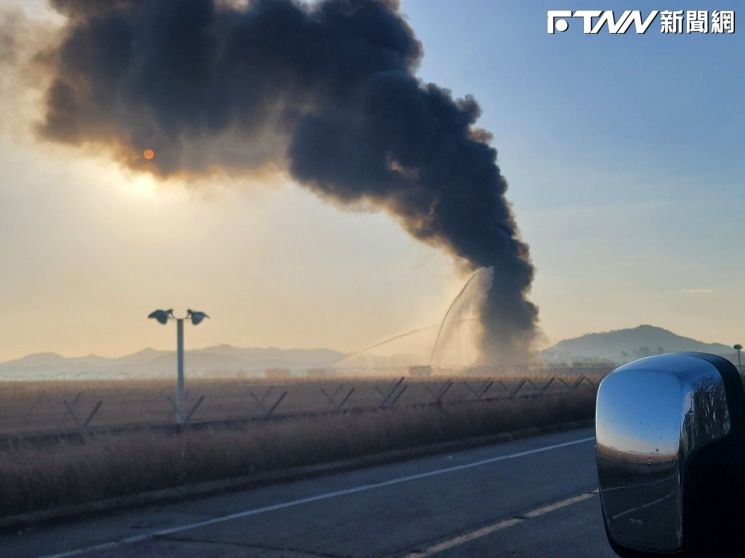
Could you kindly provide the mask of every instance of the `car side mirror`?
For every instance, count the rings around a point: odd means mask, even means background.
[[[596,415],[597,464],[601,504],[607,536],[615,552],[624,557],[667,556],[745,556],[745,521],[745,393],[737,369],[725,358],[701,353],[674,353],[641,359],[618,368],[603,379],[598,389]]]

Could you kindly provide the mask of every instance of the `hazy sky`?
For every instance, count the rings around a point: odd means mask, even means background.
[[[450,88],[458,96],[473,94],[484,109],[480,124],[492,132],[523,236],[530,245],[537,272],[532,298],[540,307],[542,329],[550,342],[588,332],[650,323],[709,341],[731,343],[745,339],[741,315],[745,300],[744,139],[745,35],[662,35],[657,21],[645,36],[582,35],[579,20],[564,34],[546,34],[546,10],[566,7],[550,1],[405,0],[402,8],[426,49],[420,77]],[[154,307],[205,309],[214,319],[186,332],[193,347],[226,342],[242,346],[329,347],[352,351],[399,332],[438,322],[463,281],[447,255],[413,240],[386,215],[343,212],[290,183],[236,179],[197,184],[159,183],[77,150],[39,143],[28,129],[37,115],[33,75],[14,76],[3,70],[0,86],[6,99],[0,130],[0,360],[48,349],[65,354],[122,354],[150,346],[170,349],[175,331],[144,319]],[[604,3],[604,9],[737,9],[735,3],[700,0],[692,4]],[[50,18],[43,2],[3,0],[3,6],[19,6],[31,17]],[[579,2],[573,9],[596,8]]]

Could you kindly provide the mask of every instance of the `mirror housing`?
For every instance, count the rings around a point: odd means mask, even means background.
[[[600,494],[606,533],[613,549],[621,556],[635,557],[664,556],[743,556],[745,542],[738,531],[743,528],[745,485],[745,394],[737,368],[724,358],[701,353],[673,353],[640,359],[617,369],[603,379],[598,390],[596,413],[597,462]]]

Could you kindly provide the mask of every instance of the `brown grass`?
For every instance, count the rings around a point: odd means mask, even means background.
[[[66,400],[81,419],[87,417],[100,400],[101,405],[90,424],[91,429],[105,428],[132,423],[145,424],[173,424],[174,413],[166,397],[174,398],[174,381],[139,379],[135,381],[100,381],[81,382],[65,381],[41,383],[24,382],[0,383],[0,437],[51,431],[74,429],[77,425],[65,406]],[[277,381],[231,378],[189,379],[186,405],[188,410],[204,395],[204,399],[193,417],[194,422],[244,418],[263,415],[265,411],[252,397],[252,393],[270,407],[282,393],[288,392],[276,411],[278,415],[327,412],[333,407],[320,389],[336,395],[336,405],[353,389],[351,396],[345,400],[344,409],[378,407],[382,400],[381,393],[387,393],[394,388],[399,378],[346,377],[325,380],[299,379]],[[453,383],[443,400],[450,402],[475,398],[473,391],[493,383],[484,398],[508,397],[513,389],[518,387],[523,378],[506,376],[474,377],[461,375],[449,377],[406,378],[404,391],[395,397],[397,407],[430,403],[449,378]],[[585,371],[571,370],[557,378],[548,388],[546,394],[556,395],[572,390],[566,385],[578,380]],[[529,376],[533,384],[525,384],[520,391],[519,396],[535,394],[551,377],[534,373]],[[600,376],[596,374],[591,377],[596,384]],[[581,389],[591,389],[590,384],[584,383]]]
[[[82,445],[68,442],[45,448],[26,446],[0,452],[0,515],[6,516],[44,508],[98,500],[105,498],[288,467],[313,464],[378,452],[532,427],[538,427],[593,418],[594,392],[579,390],[571,393],[516,400],[480,401],[449,405],[378,410],[365,413],[309,417],[278,422],[255,423],[233,430],[189,431],[178,435],[144,432],[94,437]]]

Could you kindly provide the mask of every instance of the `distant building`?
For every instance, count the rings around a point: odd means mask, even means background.
[[[327,378],[332,377],[336,375],[335,371],[331,369],[321,368],[313,368],[315,369],[310,369],[306,371],[306,376],[310,378]]]
[[[268,379],[287,379],[291,377],[291,372],[289,369],[279,368],[274,368],[270,369],[266,369],[264,372],[264,377]]]
[[[409,366],[409,376],[419,377],[432,376],[433,372],[432,366],[428,365],[418,365],[414,366]]]

